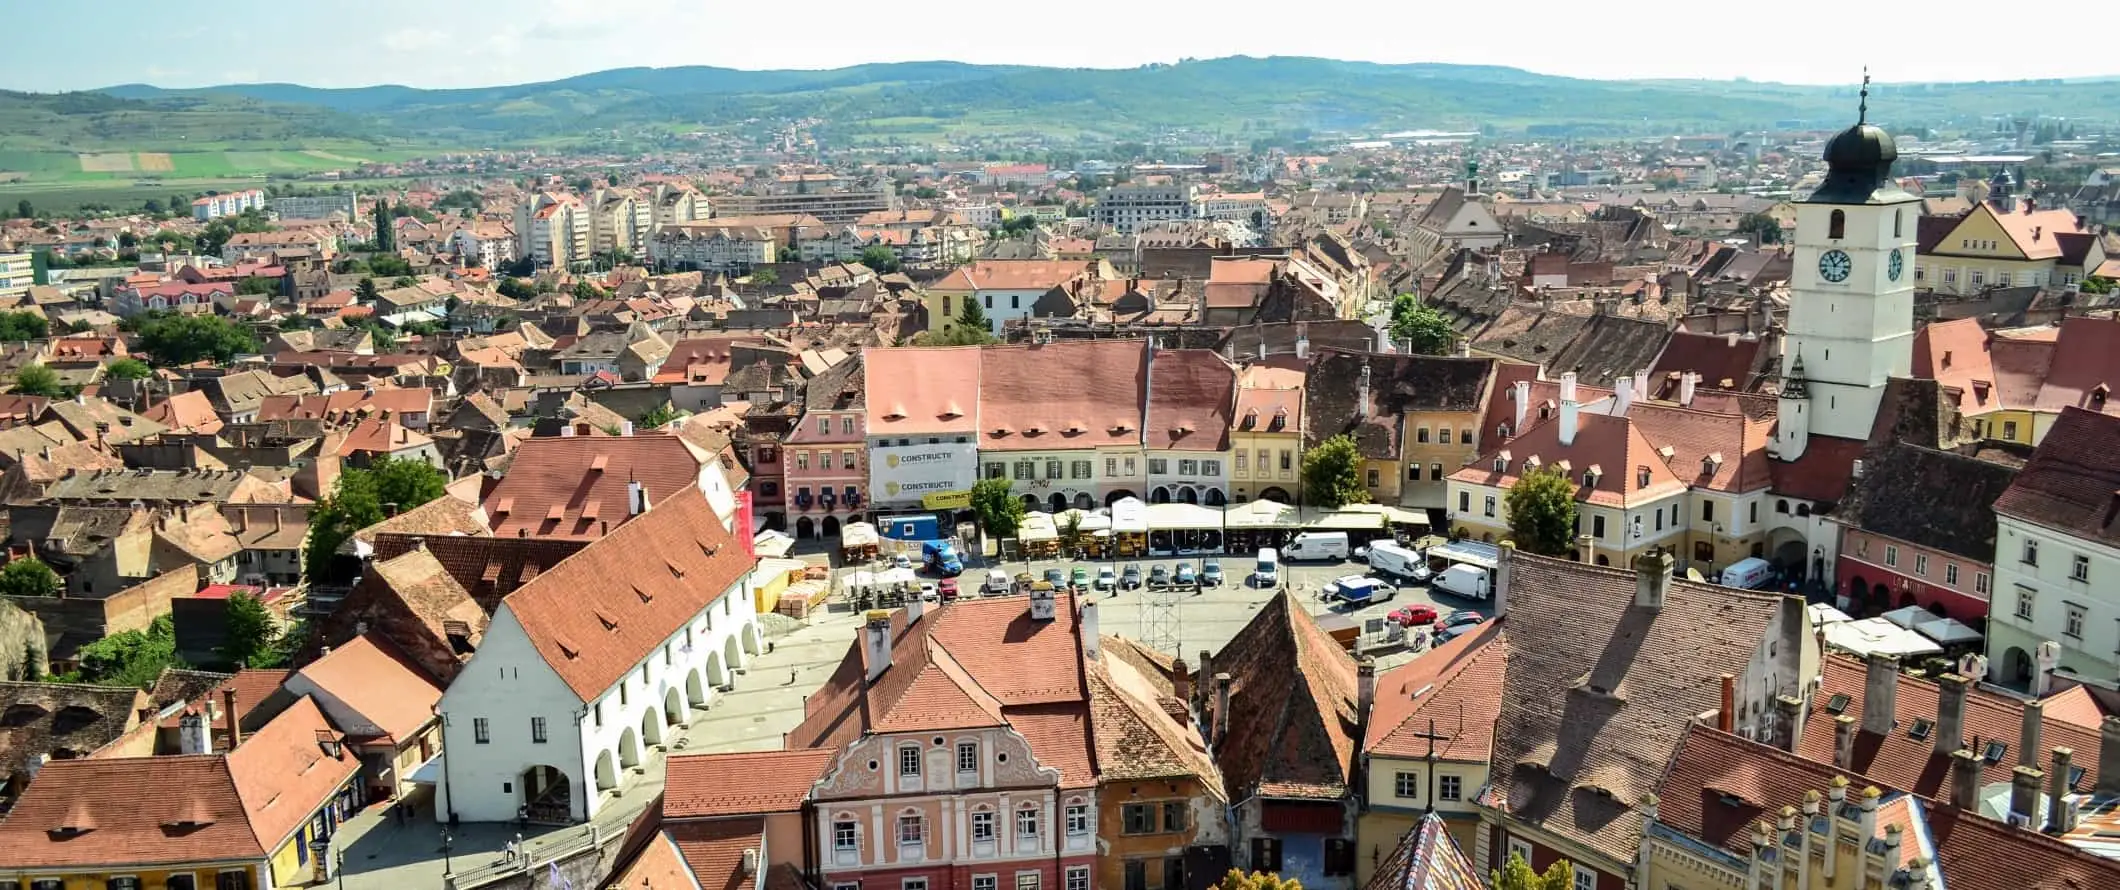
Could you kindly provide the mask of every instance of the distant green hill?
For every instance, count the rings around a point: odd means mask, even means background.
[[[1419,127],[1492,128],[1553,134],[1716,132],[1797,120],[1828,126],[1853,117],[1854,89],[1717,81],[1597,81],[1548,76],[1507,67],[1428,64],[1388,65],[1290,57],[1235,57],[1120,70],[1042,68],[926,62],[866,65],[822,71],[751,71],[706,67],[614,69],[551,82],[473,89],[427,90],[400,86],[324,89],[288,84],[233,85],[176,91],[135,84],[64,96],[0,96],[0,148],[148,146],[164,151],[171,137],[253,142],[333,137],[477,146],[562,140],[596,131],[666,131],[811,117],[829,139],[914,141],[1007,133],[1139,137],[1181,128],[1253,137],[1299,130],[1369,133]],[[1880,85],[1873,90],[1873,118],[1892,126],[1978,126],[1985,115],[2048,114],[2088,121],[2120,121],[2120,80]]]

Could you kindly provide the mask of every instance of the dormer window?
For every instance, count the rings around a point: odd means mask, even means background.
[[[1586,469],[1582,475],[1582,483],[1584,487],[1593,488],[1598,484],[1600,473],[1594,469]]]
[[[2101,383],[2090,392],[2090,403],[2093,408],[2102,410],[2109,396],[2109,387],[2105,384]]]
[[[1494,472],[1499,473],[1506,472],[1508,462],[1505,457],[1497,456],[1493,462],[1493,466]]]
[[[1649,467],[1645,466],[1640,466],[1637,470],[1637,487],[1644,488],[1649,486],[1651,479],[1651,472]]]
[[[1511,434],[1510,426],[1506,423],[1498,425],[1496,429],[1497,438],[1507,439]]]

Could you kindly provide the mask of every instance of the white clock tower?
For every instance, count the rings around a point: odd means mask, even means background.
[[[1790,301],[1782,362],[1783,386],[1774,451],[1781,460],[1796,460],[1804,453],[1810,435],[1868,439],[1889,377],[1911,375],[1914,275],[1918,198],[1900,188],[1890,174],[1897,150],[1888,133],[1867,123],[1867,78],[1858,123],[1828,141],[1823,155],[1829,169],[1823,184],[1797,208]]]

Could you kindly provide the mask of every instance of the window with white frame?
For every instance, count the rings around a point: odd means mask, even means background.
[[[995,839],[996,822],[996,814],[990,810],[982,810],[971,813],[971,836],[973,841],[978,842],[991,841]]]
[[[979,767],[978,746],[976,742],[965,741],[958,743],[956,751],[956,766],[958,771],[962,773],[976,773]]]
[[[1955,563],[1947,563],[1945,567],[1945,580],[1947,585],[1956,586],[1959,582],[1959,566]]]
[[[924,821],[922,816],[916,813],[906,813],[899,817],[897,825],[897,837],[899,845],[910,846],[918,846],[924,844]]]
[[[2018,619],[2028,621],[2032,620],[2034,612],[2036,594],[2033,590],[2020,587],[2017,592],[2017,601],[2015,614]]]
[[[833,821],[833,850],[838,853],[851,853],[858,851],[860,830],[857,822],[846,817]]]
[[[1090,890],[1090,869],[1086,866],[1071,866],[1066,870],[1065,883],[1065,890]]]
[[[1574,890],[1596,890],[1599,875],[1596,871],[1575,863],[1573,874],[1573,884]]]
[[[2072,557],[2071,580],[2087,582],[2090,565],[2088,556],[2081,554],[2077,554]]]
[[[2023,543],[2021,561],[2026,564],[2036,566],[2038,562],[2038,541],[2028,537]]]
[[[1891,545],[1887,545],[1885,549],[1885,554],[1884,561],[1886,566],[1895,568],[1898,564],[1898,550],[1896,546]]]
[[[997,875],[985,874],[987,875],[975,875],[972,879],[972,890],[997,890]]]
[[[1016,879],[1016,890],[1039,890],[1041,881],[1041,873],[1034,871],[1018,872]]]
[[[1975,592],[1983,595],[1989,593],[1990,583],[1990,577],[1988,573],[1984,572],[1977,572],[1975,575]]]
[[[1915,571],[1918,576],[1926,577],[1928,573],[1928,558],[1926,554],[1921,554],[1917,553],[1915,556]]]
[[[901,890],[928,890],[929,884],[928,879],[924,877],[910,877],[901,879]]]
[[[1512,835],[1507,838],[1507,850],[1511,857],[1523,859],[1528,865],[1532,860],[1533,847],[1529,842],[1521,838]]]
[[[2082,639],[2086,607],[2069,602],[2066,607],[2064,634],[2072,638]]]
[[[1406,799],[1418,799],[1420,795],[1420,775],[1415,772],[1401,771],[1394,774],[1394,795],[1399,798]]]
[[[921,773],[921,752],[918,746],[909,745],[899,748],[899,772],[902,777],[918,777]]]
[[[1438,799],[1446,801],[1457,801],[1462,800],[1462,778],[1455,775],[1439,775],[1438,780]]]
[[[1035,840],[1039,834],[1039,814],[1035,806],[1027,806],[1017,810],[1015,816],[1016,834],[1019,839],[1026,840]]]
[[[1072,837],[1087,836],[1090,832],[1090,821],[1089,808],[1086,803],[1070,802],[1065,809],[1066,821],[1066,833]]]

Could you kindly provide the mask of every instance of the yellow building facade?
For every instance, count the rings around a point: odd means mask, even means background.
[[[1406,414],[1402,426],[1402,483],[1396,498],[1384,503],[1395,503],[1402,507],[1428,509],[1447,507],[1447,477],[1479,456],[1481,413],[1472,411],[1417,411]]]
[[[1423,759],[1371,756],[1368,761],[1368,788],[1365,811],[1358,817],[1355,885],[1366,887],[1378,864],[1425,815],[1433,798],[1435,812],[1444,819],[1448,831],[1461,850],[1472,850],[1479,833],[1479,813],[1471,798],[1488,780],[1487,762],[1439,758],[1432,763]]]

